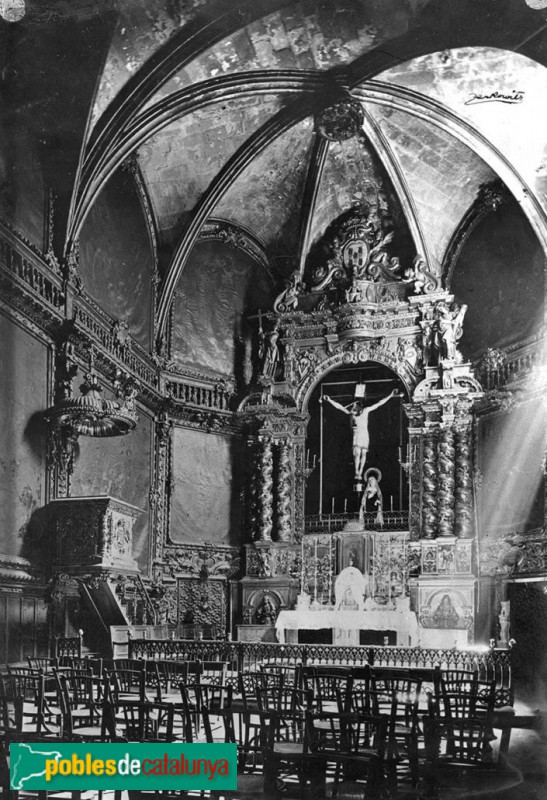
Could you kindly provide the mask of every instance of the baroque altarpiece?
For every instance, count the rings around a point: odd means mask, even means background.
[[[393,236],[361,209],[334,226],[325,245],[325,260],[307,277],[295,271],[269,312],[259,318],[260,391],[246,398],[239,410],[247,430],[248,459],[246,573],[241,583],[243,622],[238,635],[254,637],[260,624],[277,622],[277,635],[283,637],[283,612],[296,606],[302,619],[285,619],[288,628],[333,628],[336,642],[360,643],[349,616],[344,623],[344,612],[363,611],[358,628],[382,631],[389,643],[453,645],[474,642],[475,588],[473,465],[473,423],[484,394],[469,364],[464,362],[457,348],[465,308],[459,309],[418,255],[412,265],[403,265],[385,249]],[[387,509],[378,502],[370,512],[365,499],[381,474],[369,457],[350,488],[361,500],[361,514],[305,514],[306,485],[311,473],[330,457],[326,450],[312,456],[307,436],[308,406],[312,393],[325,377],[341,369],[382,364],[400,388],[392,402],[402,403],[408,431],[398,448],[400,466],[408,483],[408,508]],[[349,568],[363,576],[363,584],[340,595],[336,583]],[[357,394],[366,392],[366,384],[355,384]]]

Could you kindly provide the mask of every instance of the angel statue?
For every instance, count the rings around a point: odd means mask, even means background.
[[[273,309],[276,313],[283,313],[297,308],[298,304],[298,296],[305,288],[301,278],[300,272],[297,268],[286,282],[286,287],[278,296],[274,302]]]

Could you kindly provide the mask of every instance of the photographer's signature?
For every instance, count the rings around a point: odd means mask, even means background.
[[[517,104],[523,102],[525,91],[513,90],[510,93],[495,91],[488,93],[472,93],[468,100],[465,101],[465,105],[473,105],[481,103],[498,102],[509,104]]]

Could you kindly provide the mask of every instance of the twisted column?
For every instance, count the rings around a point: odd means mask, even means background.
[[[258,485],[259,475],[259,460],[255,442],[249,442],[247,486],[247,508],[246,506],[248,531],[252,541],[258,539],[259,501],[259,489]]]
[[[271,541],[272,537],[273,521],[273,458],[272,443],[270,439],[265,439],[261,441],[260,454],[259,496],[260,502],[260,513],[257,540],[264,541]]]
[[[470,424],[457,428],[455,440],[456,456],[455,481],[455,510],[456,516],[455,533],[456,537],[466,538],[473,537],[473,502],[472,479],[472,433]]]
[[[409,438],[410,446],[409,502],[409,533],[411,541],[420,539],[421,523],[421,438],[420,434],[415,433],[411,433]]]
[[[422,530],[423,538],[427,539],[431,539],[435,538],[438,517],[437,510],[437,465],[436,432],[427,429],[423,439],[423,470],[422,483],[423,487],[422,502]]]
[[[454,432],[451,427],[445,427],[440,430],[438,458],[438,487],[437,496],[438,518],[438,533],[440,537],[453,535],[454,530],[455,480],[455,461]]]
[[[290,448],[286,441],[282,441],[279,445],[278,455],[277,490],[276,494],[277,502],[277,540],[281,542],[291,542],[291,471]]]
[[[306,480],[304,472],[304,465],[305,449],[302,441],[297,441],[294,445],[294,486],[293,490],[294,496],[294,537],[295,541],[300,541],[304,531],[304,506],[305,486]]]

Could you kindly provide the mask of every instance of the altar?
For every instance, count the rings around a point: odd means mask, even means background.
[[[395,631],[397,635],[397,646],[417,646],[419,636],[419,628],[416,614],[410,610],[408,599],[402,599],[397,605],[366,607],[360,610],[313,608],[298,608],[294,610],[281,610],[275,623],[277,639],[281,643],[287,643],[289,631],[331,629],[333,633],[333,644],[359,644],[359,631],[373,630],[378,631]]]

